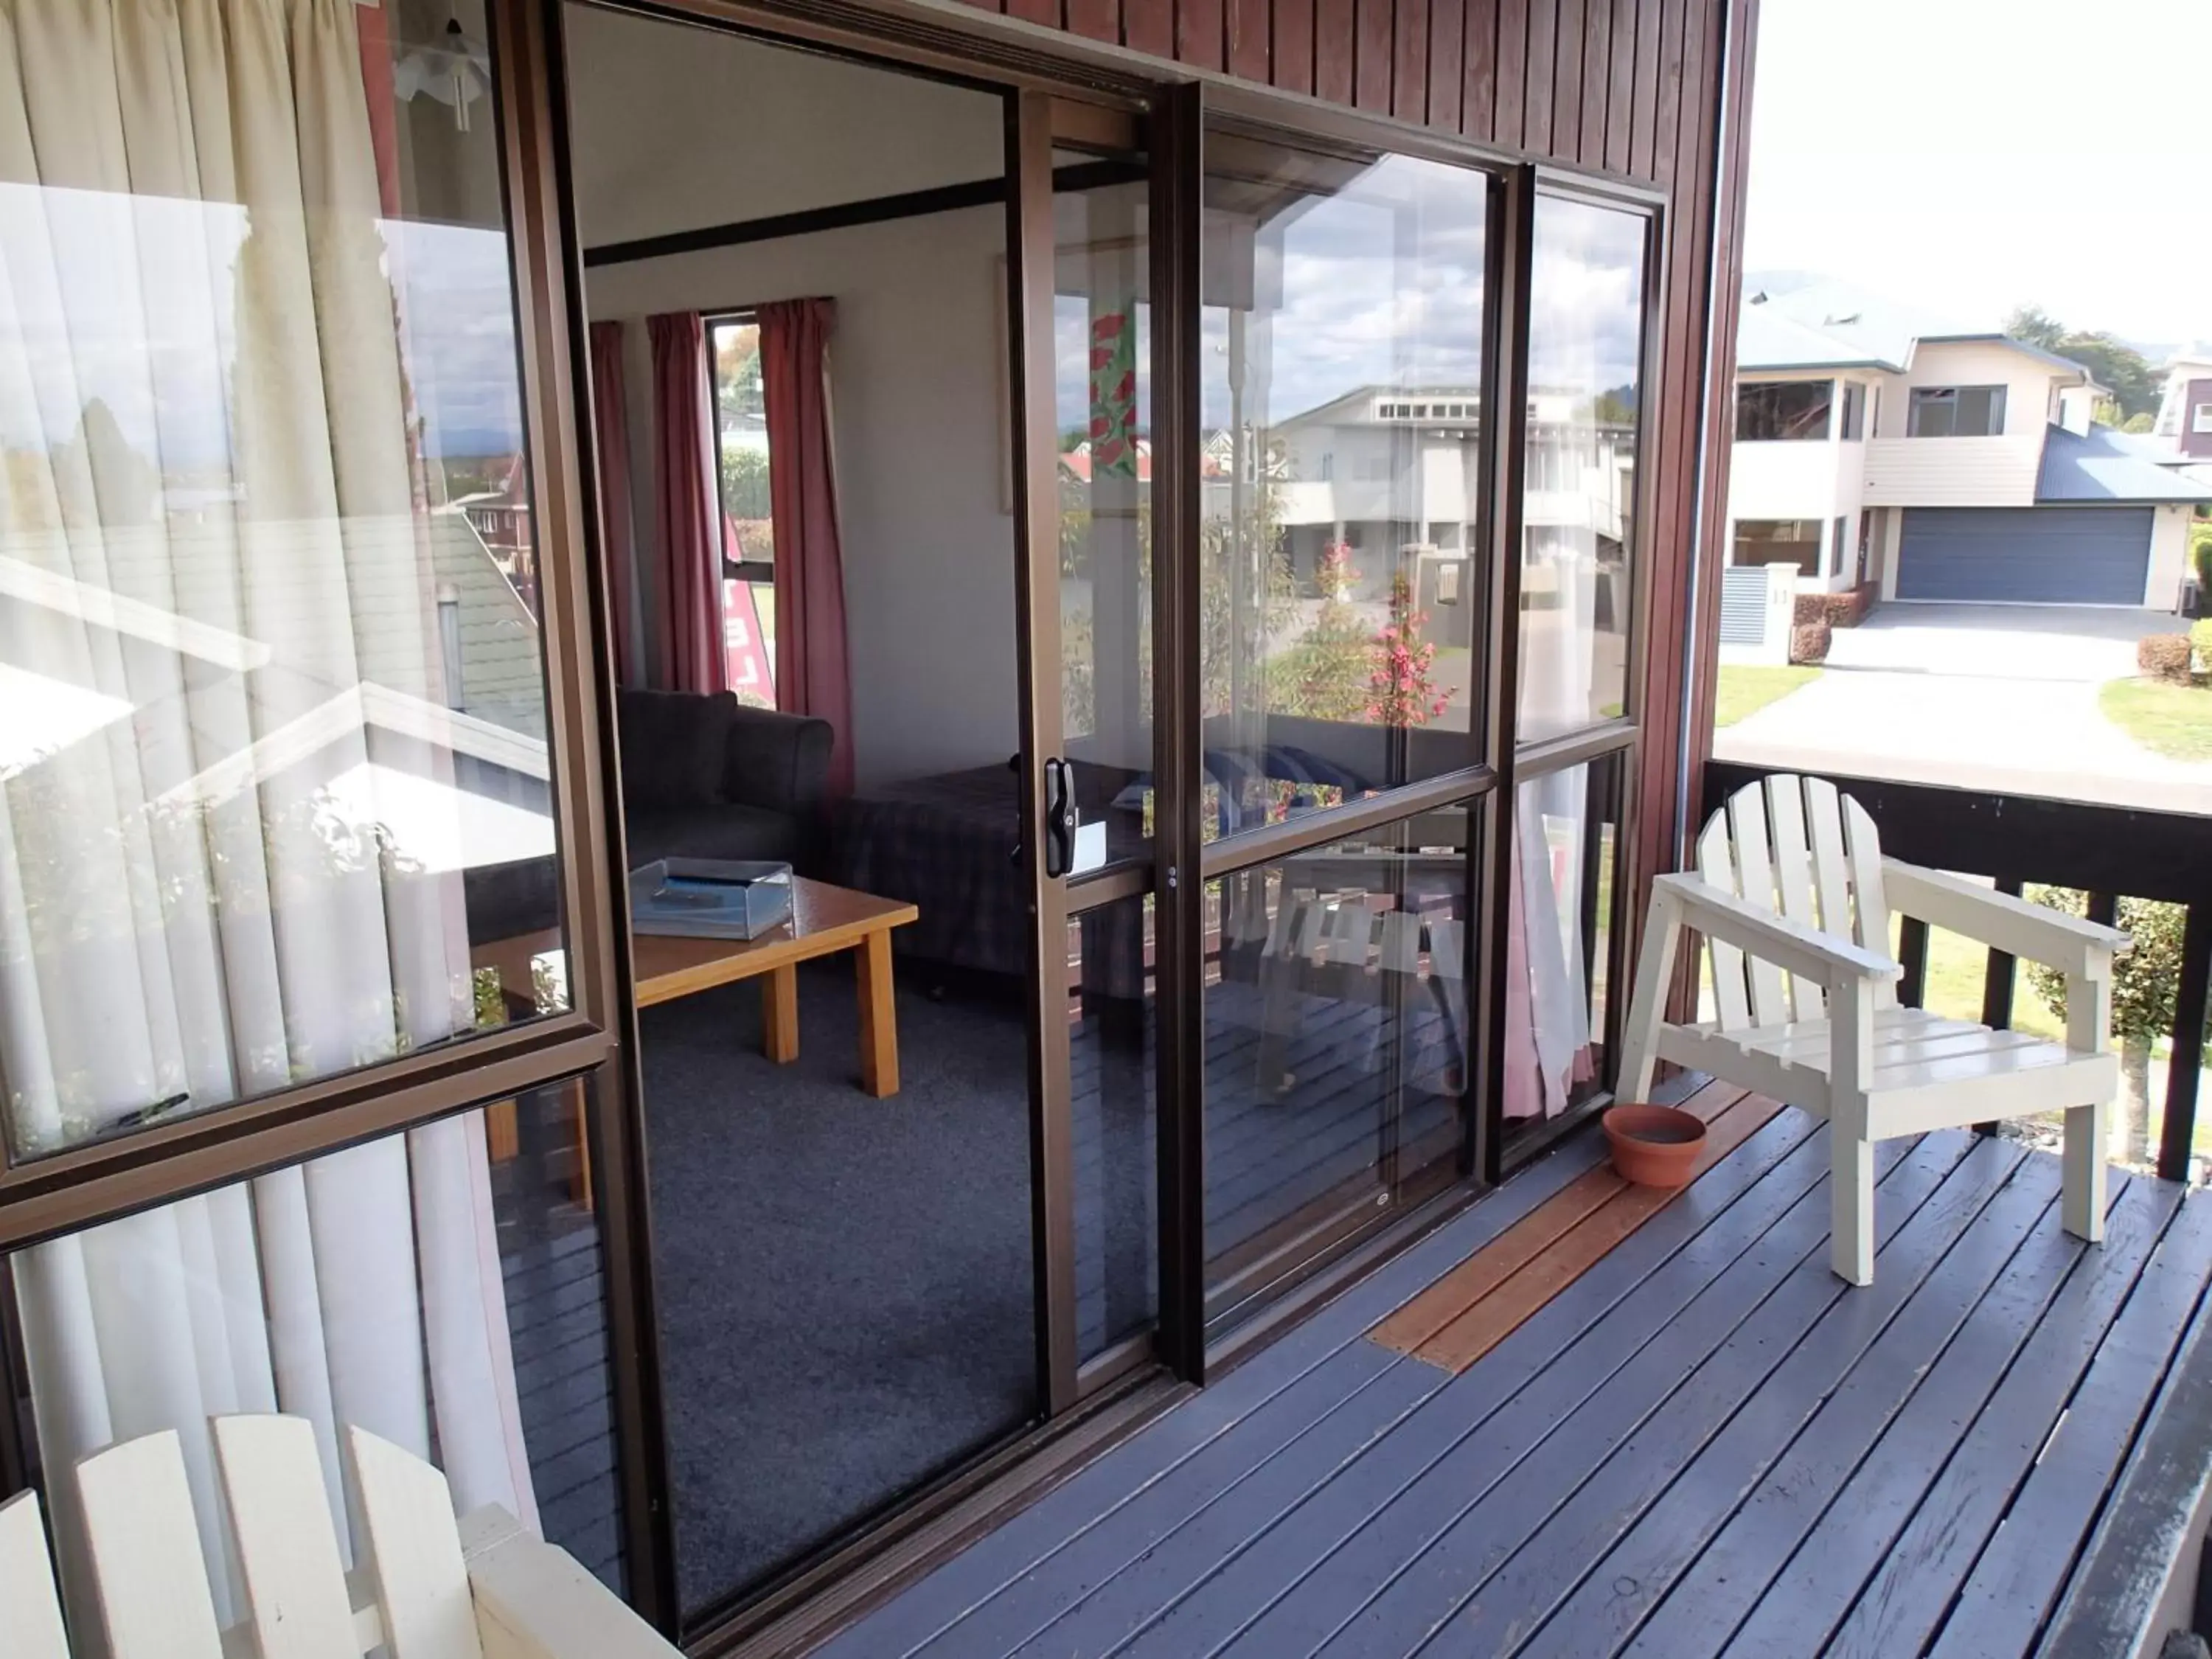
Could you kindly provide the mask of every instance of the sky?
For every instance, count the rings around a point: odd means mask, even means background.
[[[2108,331],[2140,343],[2170,345],[2212,337],[2212,146],[2205,71],[2212,63],[2212,0],[1761,0],[1747,218],[1746,270],[1820,271],[1974,325],[1996,326],[2015,305],[2035,303],[2070,327]]]

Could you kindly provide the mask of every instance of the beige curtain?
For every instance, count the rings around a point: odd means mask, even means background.
[[[0,0],[0,1113],[18,1158],[386,1058],[466,1028],[472,1006],[458,873],[409,869],[383,831],[365,688],[444,708],[428,531],[410,489],[408,404],[351,0]],[[206,1416],[280,1407],[315,1419],[338,1492],[337,1425],[356,1422],[445,1464],[464,1504],[501,1500],[531,1516],[480,1127],[473,1117],[379,1143],[24,1252],[13,1261],[48,1486],[64,1524],[64,1575],[84,1588],[65,1471],[88,1449],[160,1427],[181,1431],[204,1519],[217,1515]],[[332,783],[351,778],[372,799],[368,811],[334,811]]]

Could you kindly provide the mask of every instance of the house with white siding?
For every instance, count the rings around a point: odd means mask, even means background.
[[[2103,389],[2083,366],[2001,332],[1940,329],[1827,282],[1748,285],[1740,321],[1727,562],[1731,565],[1792,563],[1800,591],[1842,592],[1865,586],[1885,599],[2130,605],[2172,611],[2179,602],[2191,513],[2203,486],[2146,460],[2138,447],[2091,418]]]

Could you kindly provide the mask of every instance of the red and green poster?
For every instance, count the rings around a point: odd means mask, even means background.
[[[1091,323],[1090,376],[1091,476],[1138,477],[1133,306],[1096,313]]]

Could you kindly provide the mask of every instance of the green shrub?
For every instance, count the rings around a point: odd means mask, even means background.
[[[2189,636],[2197,672],[2212,672],[2212,617],[2192,623]]]
[[[2175,684],[2188,684],[2191,681],[2191,642],[2189,636],[2182,635],[2154,635],[2143,638],[2138,641],[2137,656],[2138,669],[2144,677]]]
[[[2199,520],[2192,523],[2191,530],[2191,556],[2200,588],[2212,593],[2212,521]]]

